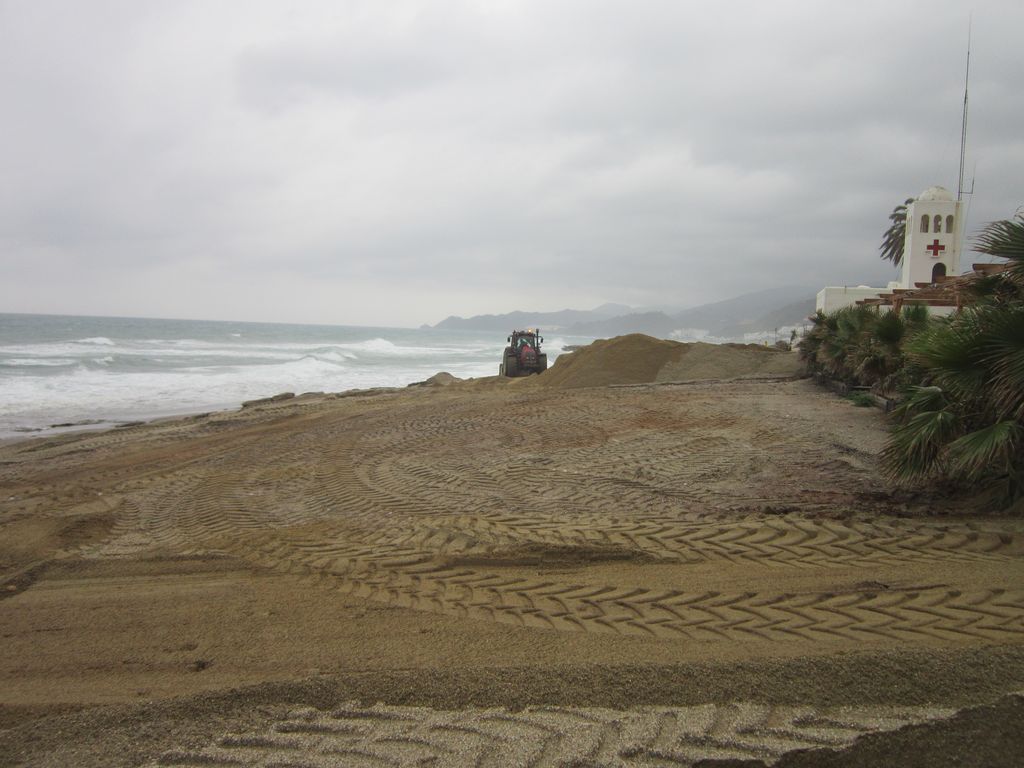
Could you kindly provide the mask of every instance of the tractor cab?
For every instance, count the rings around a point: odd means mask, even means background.
[[[529,347],[539,354],[540,344],[543,340],[535,329],[529,329],[525,331],[515,331],[507,339],[515,351],[523,349],[525,347]]]
[[[499,367],[499,375],[513,377],[543,372],[547,367],[547,360],[546,355],[542,354],[540,348],[543,338],[537,329],[530,328],[525,330],[515,330],[507,338],[508,346],[504,349],[503,360]]]

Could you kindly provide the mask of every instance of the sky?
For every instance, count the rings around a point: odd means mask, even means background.
[[[967,168],[968,231],[1013,215],[1024,202],[1024,2],[1003,2],[697,2],[638,0],[353,1],[167,0],[0,0],[0,312],[17,312],[412,326],[454,315],[589,308],[602,304],[693,306],[763,288],[884,283],[899,276],[877,253],[892,207],[934,184],[956,192],[968,25],[972,31]]]

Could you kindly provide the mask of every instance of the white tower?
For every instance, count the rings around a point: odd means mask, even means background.
[[[938,185],[923,191],[907,209],[906,230],[900,287],[913,289],[916,283],[933,283],[940,276],[956,276],[960,274],[960,233],[962,224],[961,203],[955,200],[949,191]]]

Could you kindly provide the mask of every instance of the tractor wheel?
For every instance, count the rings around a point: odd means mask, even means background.
[[[547,354],[539,354],[537,360],[537,368],[538,372],[542,372],[547,370]]]
[[[519,375],[519,367],[518,362],[514,356],[506,357],[506,361],[504,365],[505,375],[509,377],[515,377]]]

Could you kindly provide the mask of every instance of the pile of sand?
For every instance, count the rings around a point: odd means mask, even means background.
[[[687,343],[656,339],[642,334],[631,334],[607,340],[599,340],[574,352],[560,356],[553,367],[540,377],[531,377],[537,386],[566,389],[624,384],[732,378],[763,375],[794,375],[800,370],[796,353],[758,345]]]
[[[677,362],[665,365],[658,373],[656,382],[735,378],[747,376],[782,375],[797,375],[800,369],[798,353],[754,344],[710,344],[699,342],[680,345],[686,349]]]
[[[440,387],[449,386],[454,383],[463,381],[447,372],[442,371],[437,373],[425,380],[411,383],[407,387]]]
[[[539,386],[558,388],[572,388],[653,382],[662,368],[668,364],[677,362],[683,356],[685,345],[640,334],[632,334],[605,340],[599,340],[572,353],[560,355],[551,369],[536,379]]]

